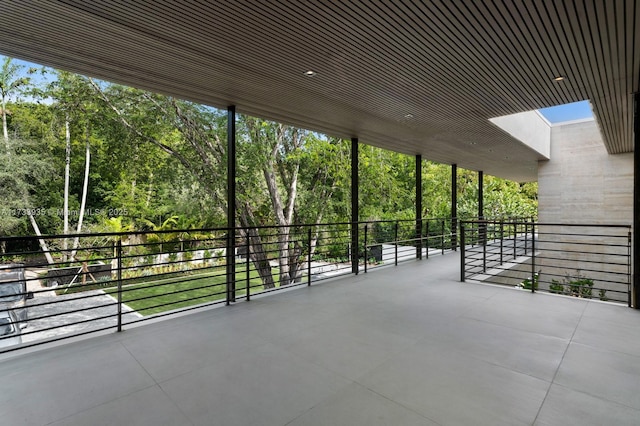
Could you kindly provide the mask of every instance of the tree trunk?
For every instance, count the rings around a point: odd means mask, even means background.
[[[66,236],[69,232],[69,184],[71,147],[70,136],[70,125],[68,116],[67,114],[65,121],[65,174],[63,202],[63,234]],[[68,257],[67,248],[68,250],[68,243],[65,237],[62,242],[63,247],[63,260],[66,261]]]
[[[249,252],[247,254],[251,259],[262,281],[264,289],[270,289],[275,288],[275,283],[273,279],[272,270],[267,256],[265,252],[262,240],[256,228],[252,225],[249,217],[251,213],[247,208],[243,208],[240,212],[240,221],[243,228],[241,231],[241,236],[244,232],[244,237],[249,240]]]
[[[53,265],[54,261],[52,257],[44,239],[38,238],[39,243],[44,253],[46,259],[49,265]],[[28,208],[27,213],[36,234],[39,238],[42,235],[35,219],[33,215]]]
[[[5,145],[7,155],[10,155],[10,146],[8,134],[7,116],[6,113],[6,99],[4,95],[2,97],[2,120],[3,134]]]
[[[89,133],[87,128],[86,140],[85,145],[85,168],[82,197],[80,209],[79,216],[76,233],[78,234],[81,232],[86,205],[86,201],[87,197],[89,176],[90,166],[90,142]],[[74,240],[73,249],[71,256],[71,260],[75,259],[77,249],[79,245],[79,238],[77,235]]]

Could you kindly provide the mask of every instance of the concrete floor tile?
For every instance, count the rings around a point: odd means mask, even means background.
[[[77,414],[54,423],[50,426],[107,426],[116,425],[139,426],[189,426],[193,424],[179,410],[158,386],[153,386]]]
[[[99,345],[92,345],[87,348],[83,343],[67,345],[61,349],[68,356],[57,356],[47,360],[45,351],[20,359],[12,363],[3,363],[0,373],[0,382],[7,391],[0,392],[0,418],[4,424],[12,425],[17,424],[38,425],[52,422],[105,403],[155,384],[153,380],[124,347],[117,340]]]
[[[271,344],[266,344],[249,352],[241,353],[222,364],[214,364],[161,383],[162,388],[195,425],[209,425],[213,424],[228,425],[283,425],[299,416],[351,382]]]
[[[314,329],[304,334],[300,334],[283,341],[287,350],[308,361],[351,380],[354,380],[378,366],[398,350],[392,346],[382,347],[377,343],[367,342],[357,338],[345,330],[338,331]]]
[[[422,342],[411,349],[387,361],[366,377],[360,378],[359,383],[377,393],[403,406],[407,407],[440,424],[455,425],[496,425],[500,424],[519,425],[529,425],[533,422],[550,384],[545,381],[467,356],[463,354],[442,349],[437,343]]]
[[[640,357],[630,355],[579,344],[572,343],[567,351],[554,382],[566,387],[640,410]]]
[[[489,300],[472,308],[464,317],[487,322],[517,329],[564,339],[570,339],[574,333],[584,310],[584,305],[577,305],[570,303],[563,309],[544,309],[544,314],[541,314],[541,307],[548,298],[543,295],[528,294],[531,302],[524,304],[507,303]]]
[[[286,426],[319,426],[334,425],[369,426],[436,426],[436,423],[359,385],[352,384],[325,401],[317,405]]]
[[[231,356],[252,346],[264,344],[264,340],[254,335],[250,336],[234,333],[230,327],[225,327],[223,322],[216,323],[214,318],[211,322],[202,322],[162,328],[154,332],[135,336],[124,339],[122,343],[154,379],[159,382],[184,374],[214,362],[224,362]]]
[[[640,316],[638,323],[623,323],[606,319],[602,319],[591,316],[584,316],[581,320],[572,341],[578,343],[603,349],[625,353],[636,356],[640,356],[640,327],[636,324],[640,323]]]
[[[557,385],[553,385],[534,424],[541,426],[569,425],[592,426],[612,425],[621,426],[637,426],[640,418],[640,411],[635,409]]]
[[[443,349],[454,351],[498,365],[551,382],[569,344],[569,340],[521,330],[509,327],[467,318],[461,318],[442,327],[430,329],[425,341],[436,344]]]
[[[640,310],[634,309],[630,309],[623,305],[608,303],[591,302],[586,308],[584,314],[585,317],[603,320],[614,323],[618,323],[624,325],[633,325],[640,322]]]

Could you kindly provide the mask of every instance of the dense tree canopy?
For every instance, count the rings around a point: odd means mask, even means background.
[[[4,209],[0,232],[5,235],[34,233],[24,210],[33,209],[43,234],[64,232],[62,209],[68,205],[71,232],[75,231],[84,196],[86,205],[83,232],[112,229],[116,222],[120,229],[196,228],[225,226],[226,205],[226,113],[206,106],[50,69],[39,70],[50,77],[43,83],[15,65],[7,57],[2,77],[6,140],[0,155],[0,201]],[[257,118],[240,115],[238,121],[238,197],[236,201],[239,225],[248,226],[276,224],[290,228],[296,224],[348,221],[350,217],[350,153],[349,142]],[[413,157],[364,145],[360,149],[360,220],[415,219],[415,161]],[[537,206],[536,183],[521,184],[486,175],[484,186],[485,215],[493,217],[512,216],[535,216]],[[423,217],[450,217],[450,166],[423,160]],[[477,175],[475,171],[459,170],[458,185],[459,217],[471,217],[477,215]],[[65,204],[65,165],[68,160],[69,197]]]

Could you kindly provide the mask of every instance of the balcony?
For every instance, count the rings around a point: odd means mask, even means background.
[[[74,339],[1,355],[0,380],[5,386],[0,399],[0,414],[5,424],[56,425],[138,424],[161,425],[401,425],[636,424],[640,414],[640,311],[600,301],[460,281],[460,257],[456,252],[346,276],[241,301],[230,306],[210,307],[129,327],[123,332],[105,331],[87,339]]]

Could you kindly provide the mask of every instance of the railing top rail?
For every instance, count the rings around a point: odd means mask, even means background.
[[[619,224],[609,224],[577,223],[565,223],[543,222],[510,221],[508,221],[509,224],[524,225],[549,226],[579,227],[588,227],[611,228],[619,228],[630,229],[633,227],[631,225]],[[495,223],[493,224],[507,223],[507,221],[501,220],[494,220],[486,219],[484,220],[467,220],[461,221],[461,224],[480,224]]]
[[[15,241],[36,240],[41,238],[48,239],[83,238],[100,237],[119,237],[131,235],[153,235],[182,234],[187,235],[201,233],[224,233],[228,232],[230,228],[224,227],[211,227],[207,228],[183,229],[161,230],[137,230],[133,231],[85,233],[55,234],[46,234],[39,237],[35,235],[13,236],[0,236],[0,240],[7,241]],[[348,226],[353,223],[348,221],[341,222],[329,222],[313,224],[269,225],[259,225],[246,227],[240,226],[231,229],[238,230],[257,229],[261,230],[266,229],[297,228],[340,226]],[[387,219],[383,220],[370,220],[357,222],[358,225],[364,225],[380,223],[415,223],[416,219]],[[423,221],[443,221],[455,220],[466,223],[472,223],[478,219],[464,219],[460,217],[424,217],[416,220]],[[501,220],[521,220],[524,218],[505,218]],[[482,222],[493,221],[497,221],[497,219],[483,219]]]
[[[130,235],[177,234],[211,233],[216,232],[226,233],[230,228],[223,227],[211,227],[207,228],[182,229],[162,230],[142,230],[114,232],[80,233],[58,234],[46,234],[39,237],[35,235],[13,236],[0,236],[0,239],[5,241],[18,240],[36,240],[40,238],[49,239],[79,238],[102,237],[117,237]],[[257,229],[261,230],[265,229],[298,228],[338,226],[347,226],[353,223],[349,221],[341,222],[327,222],[311,224],[273,225],[239,226],[230,229],[238,230]],[[360,221],[356,223],[362,225],[378,223],[415,223],[417,219],[390,219],[388,220],[376,220]],[[445,220],[451,220],[456,218],[447,217],[443,218],[438,217],[432,218],[425,217],[418,220],[426,221]]]

